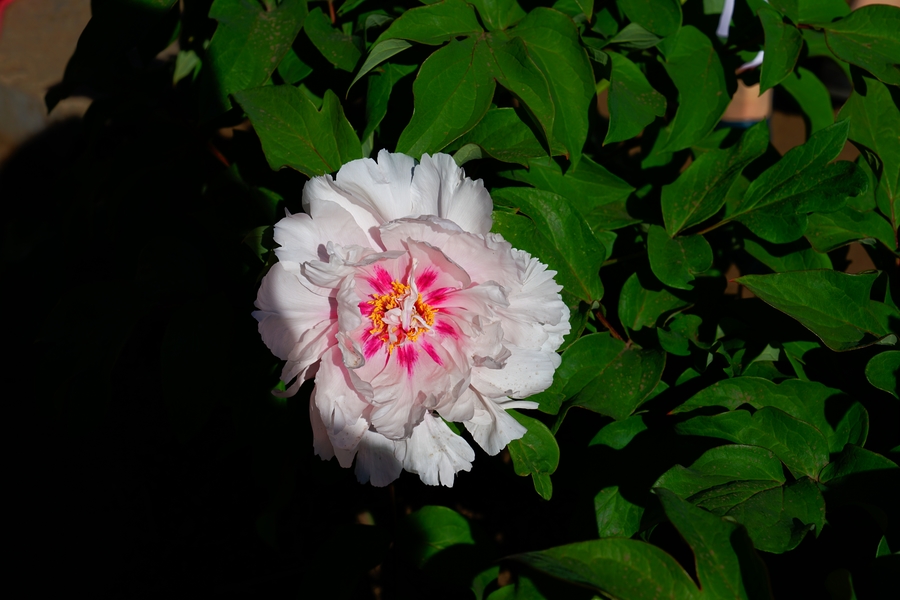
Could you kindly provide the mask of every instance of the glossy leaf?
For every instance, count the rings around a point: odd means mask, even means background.
[[[273,170],[288,166],[304,173],[310,177],[336,171],[346,162],[361,157],[361,146],[343,112],[339,99],[331,90],[326,91],[321,111],[317,110],[311,100],[300,90],[291,86],[270,86],[236,93],[235,98],[249,118],[260,138],[267,161]]]
[[[833,486],[841,484],[843,479],[856,475],[869,472],[888,471],[900,469],[897,464],[879,454],[855,445],[851,445],[846,447],[837,458],[823,469],[820,479],[823,484]]]
[[[804,235],[811,245],[820,253],[827,252],[856,241],[865,240],[878,240],[888,247],[894,246],[894,233],[889,222],[885,218],[875,211],[860,212],[849,207],[845,207],[838,211],[826,213],[814,213],[808,216],[808,224]]]
[[[430,45],[439,45],[458,36],[473,35],[484,32],[477,19],[474,8],[462,0],[444,0],[430,5],[414,8],[405,12],[391,24],[389,28],[377,38],[375,45],[390,39],[402,39]]]
[[[651,267],[654,273],[661,282],[671,287],[682,289],[693,289],[691,283],[696,277],[709,269],[712,265],[713,259],[712,248],[703,236],[697,235],[670,238],[665,229],[657,226],[651,226],[648,235],[648,255]]]
[[[900,65],[897,58],[900,54],[900,37],[896,36],[900,28],[900,7],[884,5],[869,5],[861,7],[842,19],[822,26],[828,46],[838,58],[867,70],[883,82],[894,85],[900,85]]]
[[[507,412],[528,430],[522,438],[510,442],[508,446],[514,469],[517,475],[524,476],[531,475],[536,490],[540,496],[546,500],[550,500],[552,493],[552,487],[550,476],[555,472],[559,462],[560,454],[559,447],[554,436],[542,422],[513,410]]]
[[[898,326],[890,321],[900,318],[900,312],[880,302],[869,300],[870,290],[878,274],[869,273],[854,275],[826,270],[817,270],[763,275],[747,275],[736,280],[770,305],[796,319],[820,338],[830,348],[837,351],[849,350],[874,343],[890,334]]]
[[[681,4],[676,0],[621,0],[616,4],[628,17],[633,22],[639,24],[649,31],[662,37],[671,35],[678,31],[682,21]]]
[[[698,416],[676,425],[676,432],[685,435],[695,435],[725,439],[736,443],[760,446],[774,452],[796,477],[807,476],[815,479],[829,460],[828,442],[816,428],[805,422],[790,416],[786,412],[773,407],[765,407],[752,414],[744,410],[737,410],[713,416]]]
[[[546,151],[534,133],[522,120],[513,108],[491,108],[480,122],[470,131],[462,136],[454,145],[476,144],[487,155],[504,162],[517,163],[526,167],[535,158],[546,156]],[[563,154],[564,150],[558,149],[554,154]]]
[[[757,11],[765,33],[764,58],[761,68],[760,83],[760,93],[775,86],[787,77],[794,69],[803,46],[803,40],[800,31],[790,23],[785,23],[779,12],[767,6],[763,6]]]
[[[594,508],[598,529],[599,538],[631,538],[639,529],[640,521],[644,511],[643,507],[632,503],[622,496],[618,486],[613,486],[602,489],[594,498]]]
[[[414,72],[416,67],[412,65],[397,65],[389,63],[382,68],[380,73],[372,74],[369,78],[366,99],[366,126],[361,137],[364,141],[375,131],[387,114],[390,96],[395,84],[402,78]]]
[[[623,325],[633,332],[645,327],[656,327],[658,318],[662,315],[688,306],[689,302],[676,297],[665,289],[647,289],[642,287],[640,279],[636,273],[631,275],[623,286],[619,302],[619,317]]]
[[[846,2],[842,0],[771,0],[771,4],[788,17],[795,23],[802,23],[829,22],[835,18],[845,16],[850,12]]]
[[[640,433],[649,429],[641,414],[637,414],[631,416],[624,420],[620,421],[614,421],[604,426],[591,440],[588,445],[590,446],[599,445],[604,445],[617,450],[624,448]]]
[[[677,313],[664,326],[656,329],[662,347],[669,353],[681,356],[689,356],[691,352],[691,345],[708,348],[709,346],[700,340],[700,334],[699,330],[702,320],[699,316]]]
[[[609,45],[617,44],[630,49],[644,49],[652,47],[658,44],[662,39],[636,23],[629,23],[611,39],[606,43]]]
[[[301,60],[294,50],[291,47],[287,52],[277,68],[277,72],[284,82],[292,85],[300,82],[313,72],[312,68]]]
[[[495,204],[509,207],[525,214],[534,222],[536,239],[523,245],[513,243],[515,247],[527,249],[540,247],[544,252],[532,252],[537,256],[541,256],[553,270],[557,271],[557,281],[563,285],[566,291],[589,303],[602,298],[603,288],[598,275],[599,269],[606,256],[604,248],[565,198],[549,192],[526,188],[501,188],[492,194]],[[505,235],[503,227],[495,227],[495,230]]]
[[[795,240],[803,235],[807,224],[807,213],[816,211],[829,212],[840,209],[849,197],[862,193],[867,187],[866,175],[852,163],[845,161],[829,164],[843,148],[849,127],[843,120],[814,134],[807,143],[789,150],[783,158],[752,182],[742,200],[729,211],[729,219],[738,219],[760,237],[770,242],[783,243]]]
[[[359,70],[350,85],[351,87],[367,73],[384,61],[409,48],[413,45],[403,39],[388,39],[373,46]]]
[[[812,72],[802,67],[798,67],[780,82],[781,87],[792,96],[809,121],[809,127],[807,133],[807,137],[834,123],[834,115],[831,103],[831,98],[827,88]]]
[[[310,12],[304,23],[304,30],[312,43],[327,60],[336,67],[345,71],[353,72],[361,56],[361,52],[356,46],[351,37],[332,26],[331,21],[319,7]]]
[[[485,44],[471,37],[461,41],[453,41],[435,52],[422,64],[413,86],[415,101],[415,110],[411,121],[403,131],[397,144],[397,151],[415,156],[439,151],[471,129],[482,119],[490,106],[495,84],[490,72],[490,56]]]
[[[286,0],[271,11],[266,10],[260,3],[249,0],[215,0],[208,15],[219,23],[209,43],[203,69],[200,76],[205,82],[208,93],[207,105],[210,116],[231,108],[228,96],[237,92],[260,86],[266,83],[291,46],[298,34],[307,15],[307,0]]]
[[[787,244],[772,244],[763,240],[746,237],[743,242],[745,251],[774,272],[803,271],[819,269],[832,269],[831,261],[827,254],[814,250],[806,240],[800,240]]]
[[[890,394],[897,398],[900,391],[900,351],[892,350],[882,352],[869,360],[865,370],[866,377],[873,386]]]
[[[516,0],[474,0],[470,3],[475,6],[483,22],[489,31],[504,30],[521,20],[526,14],[519,5]]]
[[[687,148],[705,137],[715,126],[729,104],[729,99],[723,66],[709,39],[699,30],[692,26],[685,26],[675,34],[665,39],[658,47],[665,58],[662,64],[678,90],[678,109],[668,128],[669,136],[662,150],[670,152]]]
[[[667,232],[672,236],[687,228],[700,223],[713,216],[724,206],[728,192],[744,168],[751,162],[762,155],[768,146],[769,137],[766,123],[762,122],[747,130],[741,137],[739,142],[726,149],[709,151],[697,156],[685,172],[681,174],[675,182],[662,187],[662,210]]]
[[[449,508],[441,506],[426,506],[406,516],[400,524],[399,539],[404,542],[403,547],[413,561],[419,568],[423,568],[434,556],[446,549],[459,545],[470,545],[475,543],[471,533],[469,523],[463,516]]]
[[[615,52],[607,52],[612,61],[612,67],[608,101],[610,121],[604,144],[626,140],[634,137],[657,118],[665,115],[666,99],[652,88],[646,77],[634,63],[624,56]]]

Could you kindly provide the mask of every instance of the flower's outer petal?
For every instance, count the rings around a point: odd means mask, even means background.
[[[460,470],[469,471],[475,456],[474,452],[464,439],[456,434],[439,418],[427,412],[422,422],[414,429],[410,438],[401,444],[397,444],[397,458],[402,461],[403,467],[407,471],[418,474],[423,482],[428,485],[442,485],[452,487],[455,475]]]
[[[463,423],[475,440],[489,455],[495,455],[508,445],[510,441],[523,437],[528,430],[506,412],[505,408],[493,399],[477,394],[481,406],[476,408],[474,418]]]
[[[294,351],[305,333],[324,321],[336,320],[336,300],[330,297],[331,290],[320,288],[311,284],[304,285],[297,273],[287,272],[281,263],[275,263],[262,281],[255,305],[259,310],[252,313],[258,321],[258,329],[264,342],[278,359],[287,360]]]
[[[458,167],[450,155],[438,153],[433,156],[423,155],[420,164],[416,167],[412,183],[412,192],[413,202],[418,210],[411,216],[426,215],[436,215],[454,222],[467,232],[484,235],[491,230],[493,203],[481,180],[472,180],[465,177],[464,170]]]
[[[472,385],[485,396],[494,397],[508,396],[518,398],[523,398],[545,390],[553,383],[553,375],[562,360],[556,352],[547,352],[540,349],[524,349],[514,346],[506,346],[511,352],[502,369],[477,367],[472,370]]]
[[[382,223],[418,214],[411,197],[410,187],[413,177],[415,162],[413,158],[403,154],[394,154],[382,149],[378,154],[377,162],[371,159],[354,160],[342,166],[336,176],[336,183],[341,189],[350,194]]]
[[[395,455],[396,446],[405,442],[395,442],[373,431],[366,431],[357,448],[355,472],[359,483],[371,482],[372,486],[381,487],[386,486],[398,478],[403,467]]]
[[[337,205],[351,215],[356,224],[367,236],[366,246],[377,248],[381,247],[378,237],[378,227],[385,221],[376,215],[360,200],[338,186],[334,181],[331,175],[326,175],[315,177],[308,181],[304,187],[302,195],[302,202],[304,210],[316,221],[320,215],[328,214],[329,204]],[[338,236],[336,240],[341,240],[344,236]]]
[[[348,372],[343,363],[342,353],[338,347],[334,346],[323,355],[316,378],[316,390],[315,401],[324,424],[335,448],[349,449],[355,447],[368,428],[368,424],[363,415],[368,405],[350,383]]]
[[[334,448],[328,435],[328,432],[322,419],[315,401],[316,389],[314,387],[310,401],[310,418],[313,435],[313,446],[315,454],[324,460],[329,460],[335,455]]]
[[[280,262],[298,266],[303,263],[311,260],[328,261],[326,246],[328,242],[338,240],[345,245],[371,246],[370,240],[354,219],[352,215],[334,202],[322,201],[319,205],[318,217],[313,219],[307,214],[300,213],[288,216],[280,220],[274,227],[274,241],[281,246],[274,250]]]

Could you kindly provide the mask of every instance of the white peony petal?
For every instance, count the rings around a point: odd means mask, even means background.
[[[315,401],[316,391],[314,387],[310,401],[310,418],[313,435],[313,445],[315,454],[324,460],[329,460],[335,455],[334,448],[328,435],[328,432],[322,419]]]
[[[421,214],[436,215],[454,222],[467,232],[484,235],[488,233],[492,225],[492,201],[481,180],[473,180],[466,178],[463,169],[457,166],[452,157],[446,154],[431,155],[422,155],[421,163],[415,169],[412,184],[412,196],[418,212],[414,212],[413,217]]]
[[[398,478],[403,468],[402,464],[395,456],[395,449],[397,445],[403,443],[390,440],[373,431],[367,431],[359,444],[357,449],[355,473],[359,482],[364,483],[368,482],[377,487],[384,487],[391,483]]]
[[[452,487],[455,475],[460,470],[471,471],[471,462],[475,457],[474,452],[464,439],[451,431],[444,421],[426,412],[424,419],[413,431],[409,439],[402,444],[397,444],[397,458],[402,461],[403,467],[407,471],[418,474],[423,482],[428,485],[442,485]]]
[[[471,385],[485,396],[494,397],[507,396],[521,398],[541,392],[548,388],[553,383],[553,375],[561,360],[557,353],[531,349],[524,349],[511,345],[507,347],[511,353],[502,369],[488,368],[486,366],[473,368]]]
[[[417,212],[411,197],[410,188],[416,161],[410,157],[402,154],[392,154],[385,150],[380,150],[377,162],[371,159],[356,160],[344,165],[337,174],[336,183],[341,189],[350,194],[382,223],[405,217],[421,214]]]
[[[280,261],[299,264],[312,260],[327,261],[326,244],[339,239],[343,245],[353,245],[370,246],[370,239],[358,225],[351,214],[335,203],[326,201],[320,203],[317,219],[313,219],[307,214],[300,213],[288,216],[277,223],[274,228],[274,239],[279,245],[275,252]]]
[[[323,355],[316,378],[316,393],[315,400],[323,421],[335,446],[343,448],[350,448],[368,427],[363,415],[368,405],[356,390],[350,384],[348,371],[344,365],[342,354],[338,347],[334,346]]]
[[[474,417],[464,424],[475,440],[489,455],[495,455],[508,445],[510,441],[523,437],[528,430],[519,423],[499,404],[492,399],[476,394],[481,406],[476,408]]]

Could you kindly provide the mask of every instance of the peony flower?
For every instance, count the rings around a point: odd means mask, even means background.
[[[494,455],[527,432],[506,410],[510,408],[536,408],[538,404],[520,399],[547,389],[560,360],[557,350],[569,328],[569,312],[546,265],[491,233],[493,203],[481,180],[470,180],[448,154],[424,155],[419,165],[409,156],[381,151],[377,160],[355,160],[343,166],[334,180],[329,174],[311,179],[302,191],[305,214],[289,214],[274,226],[278,260],[262,281],[254,313],[263,341],[285,364],[281,377],[287,387],[284,396],[292,396],[306,379],[316,377],[310,408],[315,453],[326,460],[335,456],[345,469],[355,461],[357,479],[381,487],[395,480],[403,469],[418,474],[425,484],[452,486],[456,472],[470,470],[474,452],[465,439],[453,432],[446,422],[461,422],[487,454]]]

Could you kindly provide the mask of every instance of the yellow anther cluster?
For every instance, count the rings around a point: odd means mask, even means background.
[[[374,307],[369,316],[373,326],[369,333],[387,343],[389,353],[406,341],[414,342],[434,324],[435,314],[439,310],[422,301],[422,295],[418,293],[414,308],[420,320],[414,319],[410,321],[410,327],[407,331],[400,325],[390,326],[383,321],[385,313],[395,308],[399,308],[404,298],[409,294],[410,286],[394,280],[391,285],[393,292],[386,294],[372,294],[372,299],[367,302]],[[425,325],[421,325],[422,320]]]

